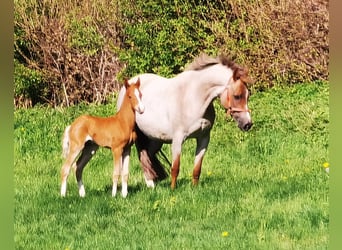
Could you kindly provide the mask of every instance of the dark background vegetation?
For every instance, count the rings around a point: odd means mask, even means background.
[[[14,0],[14,58],[15,72],[14,99],[16,107],[31,107],[37,104],[48,104],[52,106],[68,106],[84,102],[105,103],[110,95],[118,90],[122,78],[145,72],[152,72],[169,77],[181,72],[186,64],[202,52],[215,56],[221,53],[229,55],[240,64],[248,67],[255,81],[254,88],[260,90],[277,85],[286,85],[316,81],[328,81],[329,46],[328,41],[328,0],[245,0],[216,0],[212,1],[196,0],[177,0],[173,1],[159,0],[142,1],[138,0],[41,0]]]

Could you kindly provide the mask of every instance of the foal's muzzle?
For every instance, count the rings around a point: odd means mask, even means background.
[[[140,114],[144,113],[145,107],[144,105],[139,105],[134,109]]]

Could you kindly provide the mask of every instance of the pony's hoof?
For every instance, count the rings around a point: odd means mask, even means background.
[[[85,198],[85,190],[83,185],[81,185],[79,189],[79,196],[83,198],[84,196]]]
[[[152,180],[146,180],[146,184],[148,188],[152,188],[152,190],[155,186],[154,181]]]
[[[83,190],[82,192],[80,189],[79,194],[79,195],[81,198],[85,197],[85,191]]]

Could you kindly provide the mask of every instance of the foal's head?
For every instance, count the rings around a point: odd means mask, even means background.
[[[136,83],[129,84],[127,79],[126,81],[125,79],[125,83],[124,85],[126,89],[126,95],[130,103],[134,110],[141,114],[143,113],[145,108],[141,100],[142,96],[142,95],[139,88],[140,88],[140,77],[136,82]]]
[[[252,126],[252,121],[250,111],[248,107],[249,92],[247,88],[247,83],[252,82],[248,75],[248,71],[244,68],[237,65],[232,66],[233,75],[230,81],[227,89],[220,95],[221,103],[227,110],[227,114],[231,115],[238,124],[239,128],[244,131],[248,131]]]

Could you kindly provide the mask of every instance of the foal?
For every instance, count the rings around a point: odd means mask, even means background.
[[[71,165],[76,171],[76,176],[80,197],[85,197],[85,189],[82,180],[82,175],[83,169],[95,153],[99,146],[110,148],[112,152],[114,161],[112,197],[116,195],[119,176],[121,175],[122,181],[122,196],[126,197],[128,192],[127,187],[129,168],[129,158],[131,146],[134,142],[136,137],[134,129],[135,123],[135,112],[144,113],[144,106],[141,101],[140,82],[139,78],[135,84],[128,84],[127,80],[125,81],[126,95],[125,93],[123,104],[117,114],[109,117],[96,117],[88,115],[83,115],[79,117],[70,125],[66,127],[63,138],[63,154],[66,159],[61,170],[61,177],[62,181],[61,188],[61,196],[65,197],[67,186],[67,178],[69,174]],[[75,160],[81,152],[81,154],[77,161]]]

